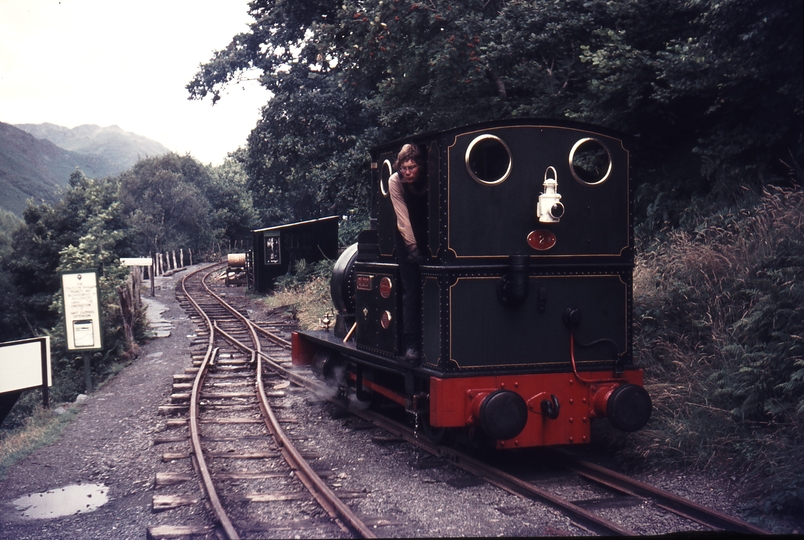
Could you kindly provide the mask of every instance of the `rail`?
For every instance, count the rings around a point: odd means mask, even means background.
[[[263,383],[263,358],[271,358],[262,351],[258,332],[281,346],[289,346],[289,342],[255,325],[218,295],[201,279],[206,294],[215,299],[221,307],[244,326],[253,344],[244,343],[232,334],[220,328],[216,319],[212,320],[203,308],[192,296],[186,288],[186,280],[196,274],[223,265],[215,264],[200,269],[184,277],[182,281],[182,288],[189,302],[202,318],[209,331],[207,352],[194,381],[190,405],[191,444],[197,460],[201,478],[211,506],[227,537],[231,539],[240,538],[229,518],[217,492],[204,456],[198,424],[199,395],[207,368],[214,363],[218,350],[214,346],[215,338],[220,337],[251,356],[256,375],[255,392],[265,425],[273,435],[285,460],[311,495],[333,520],[352,533],[364,538],[376,538],[374,534],[318,475],[285,433],[271,407]],[[276,362],[269,360],[271,366],[279,366]]]

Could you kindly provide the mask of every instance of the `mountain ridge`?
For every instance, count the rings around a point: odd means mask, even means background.
[[[0,207],[21,216],[30,198],[37,203],[53,204],[61,198],[70,176],[76,169],[80,169],[86,176],[98,178],[117,175],[129,169],[140,159],[169,153],[168,149],[159,143],[133,133],[125,131],[118,126],[102,127],[90,124],[69,128],[49,123],[39,124],[11,124],[0,122]]]
[[[140,159],[147,157],[154,157],[168,153],[170,150],[160,143],[134,133],[125,131],[117,125],[103,127],[93,124],[85,124],[72,128],[68,128],[49,123],[39,124],[14,124],[17,128],[27,132],[39,139],[48,140],[59,147],[69,151],[87,155],[100,156],[111,163],[115,169],[121,166],[126,170],[132,167]]]

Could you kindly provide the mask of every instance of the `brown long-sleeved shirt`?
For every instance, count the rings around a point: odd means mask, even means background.
[[[411,252],[418,247],[416,241],[411,224],[410,217],[404,196],[404,186],[399,177],[399,173],[394,173],[389,180],[389,191],[393,207],[396,215],[397,223],[397,227],[406,245],[408,252]]]

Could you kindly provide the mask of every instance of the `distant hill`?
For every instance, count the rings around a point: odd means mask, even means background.
[[[60,198],[71,174],[78,168],[87,176],[97,178],[116,175],[131,168],[140,158],[151,157],[168,153],[168,149],[159,143],[123,130],[116,126],[102,128],[98,126],[86,125],[71,129],[51,124],[26,124],[16,126],[0,122],[0,207],[19,215],[25,209],[28,198],[38,202],[56,203]]]
[[[160,143],[131,132],[127,132],[116,126],[101,127],[96,125],[82,125],[71,129],[49,123],[41,124],[15,124],[16,127],[25,131],[39,139],[45,139],[66,150],[91,156],[97,156],[107,163],[113,175],[129,169],[139,160],[146,157],[154,157],[169,153],[168,149]]]

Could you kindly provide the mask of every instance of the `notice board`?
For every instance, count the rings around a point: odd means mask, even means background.
[[[99,305],[98,274],[96,270],[83,270],[62,273],[62,287],[64,302],[64,310],[67,345],[68,351],[97,351],[102,350],[102,332]]]
[[[28,389],[40,386],[52,386],[50,350],[50,336],[42,337],[3,343],[0,344],[0,394],[3,393]]]

